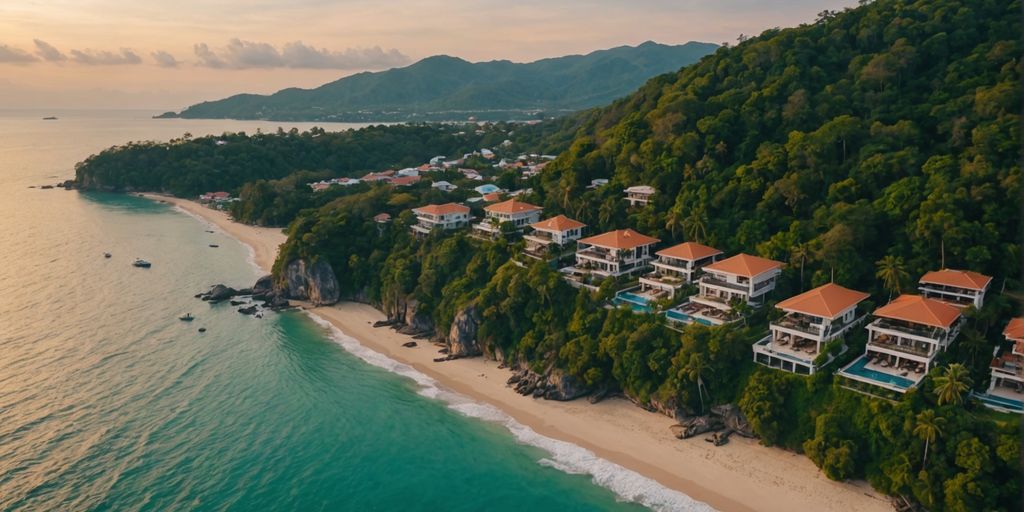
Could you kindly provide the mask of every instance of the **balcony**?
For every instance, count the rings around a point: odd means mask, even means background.
[[[938,342],[946,337],[946,331],[938,328],[925,326],[908,322],[883,318],[877,318],[871,325],[871,327],[904,333],[910,335]]]
[[[640,282],[649,286],[675,290],[680,288],[687,283],[686,279],[680,276],[657,270],[640,276]]]
[[[1024,380],[1024,358],[1011,354],[1006,354],[993,360],[990,367],[993,373],[993,377],[997,376],[1012,378],[1018,380]]]
[[[882,334],[867,343],[869,347],[875,346],[876,347],[904,353],[910,355],[925,358],[931,358],[934,354],[933,345],[926,343],[916,342],[909,340],[902,342],[898,338],[888,335]]]
[[[711,286],[721,287],[748,294],[750,290],[749,284],[742,284],[732,283],[725,280],[714,277],[711,275],[706,275],[701,278],[701,283]]]
[[[798,314],[789,314],[776,321],[772,324],[786,329],[790,329],[816,337],[824,337],[824,327],[820,320],[816,323],[807,316]]]

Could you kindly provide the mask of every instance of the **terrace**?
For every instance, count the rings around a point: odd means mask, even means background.
[[[817,352],[805,352],[801,347],[797,347],[787,341],[773,341],[770,334],[754,344],[753,349],[755,362],[769,367],[800,374],[808,375],[813,373],[815,368],[814,360],[817,356]]]
[[[676,290],[686,284],[686,279],[680,275],[657,269],[649,273],[643,275],[640,279],[643,284],[654,287]]]
[[[816,337],[822,337],[825,335],[824,330],[824,326],[820,318],[798,313],[790,313],[772,323],[780,327],[796,331]]]
[[[720,278],[715,277],[711,274],[707,274],[701,279],[701,283],[713,286],[725,288],[745,293],[749,293],[750,289],[749,282],[745,283],[732,283]]]
[[[879,334],[873,339],[869,340],[868,346],[875,346],[879,348],[891,350],[905,353],[909,355],[925,358],[930,357],[933,353],[934,344],[902,338],[885,334]]]
[[[1020,381],[1024,384],[1024,363],[1019,355],[1009,354],[1005,354],[994,359],[990,367],[993,373],[993,377],[1001,377],[1013,379]]]
[[[938,341],[945,337],[945,331],[939,328],[926,326],[920,324],[885,318],[878,318],[869,326],[875,329],[882,329],[910,335],[926,339]]]
[[[1005,388],[994,388],[985,393],[972,392],[972,396],[977,399],[984,405],[989,408],[997,411],[1009,413],[1024,414],[1024,391]]]
[[[650,313],[655,312],[656,308],[652,303],[666,298],[667,294],[659,290],[650,290],[642,291],[637,287],[633,287],[625,290],[619,291],[611,301],[613,305],[618,306],[627,305],[635,312]]]
[[[705,325],[721,325],[735,321],[739,319],[739,315],[734,312],[730,309],[724,309],[696,301],[697,297],[691,297],[689,301],[681,304],[671,309],[666,312],[666,318],[677,323],[699,323]]]
[[[924,377],[924,363],[900,362],[898,357],[874,354],[869,351],[869,353],[859,357],[838,372],[838,374],[853,380],[870,384],[901,393],[917,385]]]

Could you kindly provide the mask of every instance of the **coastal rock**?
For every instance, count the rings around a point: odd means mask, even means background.
[[[461,356],[477,356],[483,354],[476,338],[479,321],[478,313],[475,305],[471,304],[458,312],[455,317],[452,323],[447,341],[450,354]]]
[[[726,428],[743,437],[752,438],[756,437],[751,426],[736,404],[724,404],[712,407],[711,411],[713,415],[720,417]]]
[[[261,294],[265,295],[273,290],[273,275],[266,275],[259,278],[251,288],[251,294],[255,295],[257,294]]]
[[[201,299],[205,301],[218,302],[233,298],[238,292],[234,289],[222,284],[216,284],[209,291],[201,295]]]
[[[649,403],[650,409],[672,418],[683,418],[688,415],[686,411],[679,406],[675,397],[670,397],[663,401],[655,397],[651,397]]]
[[[243,307],[238,309],[238,312],[244,314],[248,315],[252,315],[258,312],[259,308],[255,305],[251,305],[253,306]]]
[[[340,294],[340,288],[333,270],[325,258],[320,258],[311,264],[303,259],[294,260],[287,265],[281,280],[277,284],[274,290],[287,299],[307,300],[315,306],[335,304],[339,300]]]
[[[578,379],[558,369],[553,369],[549,373],[546,379],[548,385],[544,397],[545,399],[561,401],[566,401],[573,400],[587,394],[591,391],[585,384]]]
[[[417,346],[418,345],[417,342],[413,341],[408,341],[410,342],[403,343],[402,346],[408,348],[412,348]]]

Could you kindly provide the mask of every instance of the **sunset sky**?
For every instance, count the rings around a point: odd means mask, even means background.
[[[178,109],[205,99],[215,99],[241,92],[269,93],[289,86],[312,87],[356,72],[402,66],[431,55],[448,54],[474,61],[505,59],[521,62],[655,40],[670,45],[689,41],[734,42],[739,34],[755,35],[767,28],[810,22],[823,9],[839,9],[856,4],[855,0],[791,0],[784,2],[760,2],[752,0],[479,0],[419,0],[397,1],[345,0],[25,0],[0,2],[0,108],[42,107],[55,108],[73,107]]]

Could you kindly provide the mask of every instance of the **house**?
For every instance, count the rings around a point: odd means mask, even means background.
[[[643,185],[638,186],[633,186],[624,190],[625,194],[625,199],[629,202],[631,207],[638,206],[646,206],[655,192],[654,187]]]
[[[367,174],[360,178],[361,181],[370,182],[387,182],[392,180],[395,171],[384,171],[382,172],[371,172]]]
[[[429,165],[432,166],[436,166],[443,165],[445,162],[446,156],[440,155],[434,157],[429,160]]]
[[[983,403],[991,408],[1008,412],[1024,413],[1024,317],[1018,317],[1010,320],[1003,332],[1005,339],[1012,345],[992,360],[990,367],[991,377],[989,389],[984,395],[978,397]]]
[[[799,374],[810,375],[820,369],[815,360],[829,342],[845,335],[865,317],[857,315],[857,306],[871,295],[867,293],[849,289],[833,283],[829,283],[780,302],[775,307],[786,314],[770,324],[770,335],[753,345],[754,361],[763,365]],[[831,362],[833,358],[846,351],[846,346],[823,362],[822,366]]]
[[[492,192],[481,196],[480,199],[481,200],[488,203],[501,201],[503,197],[502,191],[495,191],[497,192]]]
[[[527,225],[538,222],[543,208],[514,199],[510,199],[505,201],[490,205],[484,208],[486,218],[481,222],[473,225],[473,229],[477,234],[487,237],[495,237],[501,234],[501,224],[508,223],[513,225],[516,232],[520,231]]]
[[[432,188],[435,188],[445,192],[450,192],[455,190],[459,187],[451,183],[443,180],[441,181],[437,181],[432,183]]]
[[[479,174],[479,172],[473,169],[460,168],[458,170],[465,178],[477,181],[481,181],[484,179],[482,175]]]
[[[623,229],[577,240],[576,267],[570,267],[572,273],[592,274],[601,277],[615,277],[634,274],[647,268],[653,256],[653,248],[660,240],[640,233],[631,229]]]
[[[397,176],[420,176],[420,169],[416,168],[406,168],[398,171],[396,173]],[[429,170],[429,166],[427,166],[426,170]]]
[[[425,236],[436,230],[450,230],[460,228],[469,224],[470,218],[470,208],[456,203],[448,203],[439,205],[434,204],[412,209],[417,218],[417,223],[411,226],[414,236]]]
[[[666,317],[671,321],[681,323],[699,323],[712,326],[739,320],[739,315],[733,308],[734,301],[739,301],[753,307],[761,306],[770,292],[774,289],[783,265],[781,262],[746,254],[741,254],[703,266],[704,275],[699,278],[699,293],[691,297],[685,302],[666,312]]]
[[[502,191],[501,188],[493,184],[486,184],[478,186],[473,189],[482,196],[488,194]]]
[[[415,176],[402,176],[391,179],[389,183],[393,186],[410,186],[415,184],[420,181],[421,177],[417,175]]]
[[[595,189],[607,185],[610,181],[607,179],[598,178],[600,179],[592,179],[590,185],[587,186],[588,189]]]
[[[917,295],[904,294],[873,312],[875,320],[867,326],[868,338],[865,354],[840,370],[839,374],[847,378],[902,393],[918,384],[932,367],[938,353],[945,350],[955,339],[959,332],[962,317],[960,309],[941,301]]]
[[[324,180],[320,182],[312,183],[309,185],[314,192],[322,191],[327,189],[333,184]]]
[[[923,296],[946,302],[961,308],[973,305],[977,309],[982,309],[985,295],[992,281],[991,277],[970,271],[945,269],[926,273],[919,281],[919,291]]]
[[[228,192],[219,191],[217,192],[210,192],[200,195],[199,198],[200,202],[220,202],[230,200],[231,196]]]
[[[486,159],[492,159],[496,157],[495,153],[488,149],[481,149],[479,152],[482,157]]]
[[[545,259],[553,252],[560,252],[560,249],[577,240],[582,236],[582,230],[586,225],[563,215],[559,215],[530,225],[533,230],[523,237],[526,243],[524,254],[528,256],[540,259]]]
[[[390,214],[384,212],[378,214],[373,217],[374,222],[381,224],[390,222],[392,218]]]
[[[653,288],[664,290],[670,295],[686,284],[694,282],[704,266],[717,261],[722,252],[714,248],[696,242],[686,242],[661,250],[656,253],[657,258],[652,263],[654,270],[640,277],[639,281],[642,289]]]

